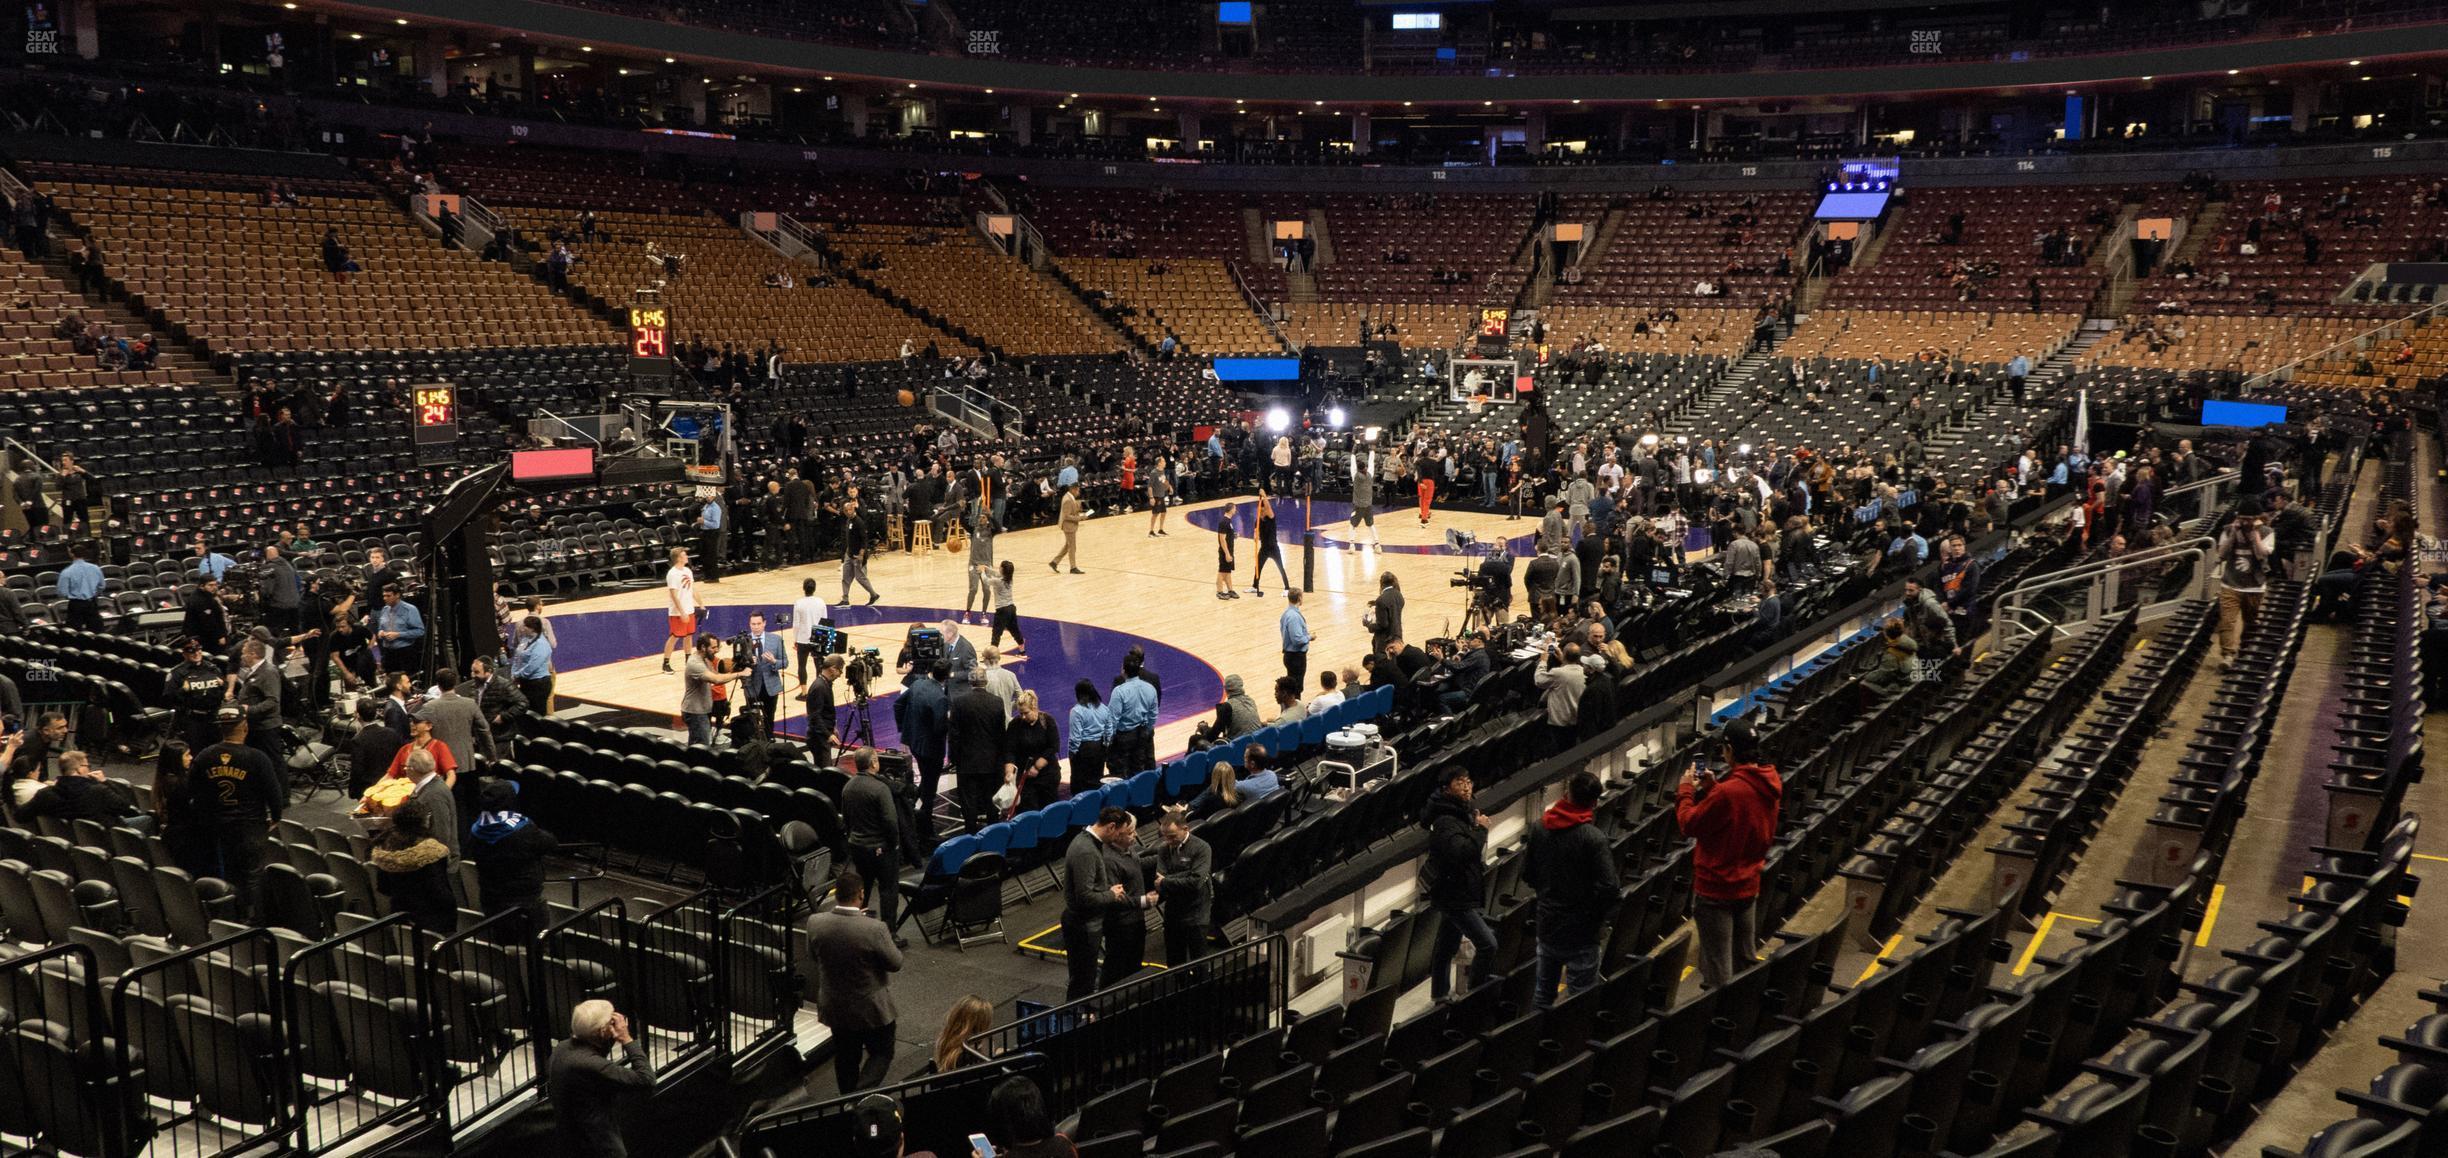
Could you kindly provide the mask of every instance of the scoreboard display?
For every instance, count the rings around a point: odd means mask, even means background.
[[[460,433],[455,384],[446,382],[412,384],[409,389],[412,418],[412,440],[421,461],[447,460],[453,452]]]
[[[671,352],[669,340],[671,318],[668,307],[660,305],[635,305],[628,310],[628,333],[631,372],[641,374],[669,374]]]

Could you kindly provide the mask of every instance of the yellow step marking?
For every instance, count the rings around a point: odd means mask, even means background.
[[[2207,903],[2203,920],[2195,940],[2195,947],[2208,947],[2212,934],[2223,900],[2224,884],[2214,884],[2210,897]]]
[[[1866,981],[1878,971],[1887,956],[1895,952],[1905,935],[1900,932],[1888,940],[1857,979],[1857,984]]]

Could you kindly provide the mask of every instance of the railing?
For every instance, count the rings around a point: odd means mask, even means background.
[[[1284,333],[1278,321],[1256,293],[1246,277],[1241,260],[1235,259],[1226,263],[1230,276],[1249,307],[1262,321],[1278,344],[1287,352],[1293,349],[1292,343]]]
[[[528,429],[531,435],[539,437],[551,437],[544,432],[557,427],[565,430],[591,445],[601,447],[601,441],[582,428],[548,410],[538,408],[537,417],[529,420]]]
[[[797,909],[796,883],[776,885],[721,911],[718,916],[716,1002],[725,1050],[736,1058],[786,1038],[793,1031],[793,1017],[799,1004],[798,975],[792,966],[789,919]]]
[[[658,1072],[666,1075],[711,1056],[725,1044],[717,1031],[719,1007],[717,999],[717,963],[714,945],[717,917],[711,892],[702,890],[641,919],[634,928],[622,981],[625,1012],[638,1028],[638,1034]]]
[[[0,963],[0,989],[10,1003],[11,1084],[15,1087],[0,1094],[0,1134],[10,1135],[9,1154],[126,1155],[141,1146],[147,1126],[139,1094],[128,1082],[124,1071],[104,1066],[98,1048],[106,1032],[99,1000],[100,979],[94,952],[83,945],[62,945]]]
[[[504,221],[501,216],[472,196],[461,194],[460,199],[461,247],[472,252],[482,253],[503,229]]]
[[[140,1076],[132,1095],[152,1111],[149,1143],[139,1147],[151,1158],[198,1158],[253,1149],[290,1136],[297,1129],[295,1090],[286,1077],[284,1002],[267,1000],[260,991],[245,994],[251,1004],[225,988],[242,962],[275,961],[278,945],[268,930],[250,929],[127,970],[112,987],[109,1009],[116,1036],[117,1073]]]
[[[795,1106],[760,1115],[742,1126],[736,1139],[718,1138],[717,1155],[835,1155],[854,1152],[858,1147],[852,1108],[869,1095],[889,1095],[902,1108],[903,1153],[967,1154],[967,1136],[988,1120],[988,1102],[992,1089],[1011,1077],[1037,1075],[1046,1067],[1043,1054],[1023,1053],[970,1064],[945,1074],[931,1074],[810,1105]]]
[[[776,214],[776,227],[773,232],[778,237],[786,239],[812,256],[828,251],[820,234],[786,214]]]
[[[2124,609],[2129,603],[2125,583],[2161,583],[2176,568],[2189,566],[2191,571],[2170,596],[2141,604],[2136,622],[2148,622],[2167,615],[2184,602],[2208,597],[2212,571],[2207,564],[2216,541],[2205,536],[2156,546],[2113,559],[2097,560],[2027,579],[1997,599],[1992,647],[2006,646],[2048,630],[2067,636],[2083,625]],[[2080,588],[2082,603],[2075,613],[2060,619],[2038,609],[2034,602],[2044,594]]]
[[[1234,946],[1183,965],[1135,978],[1083,998],[1009,1022],[971,1040],[988,1057],[1035,1052],[1047,1058],[1041,1081],[1052,1115],[1066,1117],[1098,1091],[1154,1077],[1170,1066],[1223,1048],[1254,1033],[1281,1024],[1288,995],[1287,942],[1279,935]],[[1167,1107],[1177,1113],[1198,1107]]]
[[[2373,341],[2400,336],[2399,329],[2432,318],[2448,306],[2447,298],[2402,317],[2394,319],[2247,379],[2241,384],[2240,393],[2248,396],[2253,389],[2273,382],[2289,380],[2299,368],[2314,364],[2330,355],[2350,348],[2366,350]]]
[[[292,1094],[299,1112],[294,1135],[296,1148],[307,1153],[327,1153],[385,1128],[409,1124],[426,1117],[438,1105],[437,1073],[426,1023],[433,1012],[416,1003],[416,978],[429,967],[425,939],[415,935],[407,917],[395,915],[294,953],[280,971],[280,990],[275,996],[285,1022],[291,1062]],[[265,959],[232,980],[251,984],[254,969],[268,970],[275,962]]]
[[[752,211],[741,211],[737,216],[737,224],[745,232],[763,242],[787,258],[802,259],[812,255],[813,248],[792,232],[782,227],[787,217],[777,213],[767,214]],[[757,219],[762,216],[771,216],[776,224],[772,229],[760,228]]]
[[[1000,438],[1005,427],[1016,429],[1023,416],[1018,408],[964,381],[953,379],[938,382],[929,392],[928,405],[931,410],[970,429],[982,437]]]
[[[251,928],[104,975],[91,947],[65,944],[0,963],[0,985],[11,1019],[10,1074],[19,1087],[0,1094],[0,1150],[98,1158],[234,1158],[279,1150],[310,1157],[380,1147],[405,1134],[441,1131],[456,1149],[533,1102],[542,1089],[549,1054],[579,1001],[614,1000],[666,1078],[681,1077],[702,1063],[742,1065],[788,1039],[799,1005],[788,940],[794,896],[781,886],[727,905],[702,892],[639,921],[617,897],[566,916],[539,934],[525,911],[504,913],[437,941],[396,915],[289,953],[271,930]]]
[[[526,910],[515,910],[497,915],[436,944],[428,957],[434,967],[421,971],[419,1000],[428,1011],[437,1089],[445,1091],[442,1107],[445,1122],[455,1136],[464,1128],[519,1101],[540,1085],[557,1029],[537,1021],[529,956],[532,922]]]
[[[22,204],[25,198],[32,195],[32,189],[13,174],[4,169],[0,169],[0,196],[4,196],[9,207],[12,211]]]
[[[2230,486],[2242,487],[2241,470],[2227,470],[2171,488],[2161,494],[2159,502],[2161,509],[2173,515],[2182,512],[2183,517],[2194,518],[2223,508],[2224,491]]]

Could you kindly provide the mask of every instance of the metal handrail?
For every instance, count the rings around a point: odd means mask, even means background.
[[[2239,468],[2224,471],[2187,483],[2170,488],[2161,493],[2162,499],[2213,487],[2240,480],[2241,472]]]
[[[600,447],[600,440],[590,435],[585,431],[550,411],[539,408],[537,412],[541,417],[558,424],[580,438],[593,445]]]
[[[2369,341],[2415,321],[2434,315],[2448,306],[2448,299],[2443,299],[2422,309],[2358,333],[2322,349],[2248,378],[2239,386],[2239,392],[2248,392],[2258,386],[2291,378],[2294,371],[2340,350]]]
[[[2002,642],[2009,638],[2022,638],[2021,634],[2008,635],[2008,626],[2028,627],[2023,617],[2035,617],[2053,629],[2064,626],[2028,605],[2032,597],[2041,592],[2080,585],[2094,595],[2080,621],[2087,621],[2111,609],[2101,605],[2100,595],[2121,575],[2147,567],[2191,561],[2196,569],[2188,586],[2197,589],[2172,599],[2155,601],[2142,609],[2145,613],[2205,594],[2211,573],[2206,565],[2216,541],[2204,536],[2138,551],[2113,560],[2097,560],[2026,580],[2002,595],[1993,608],[1993,622]]]
[[[0,443],[15,450],[18,455],[22,456],[22,461],[30,462],[40,467],[44,473],[57,476],[58,470],[56,466],[13,437],[0,436]]]

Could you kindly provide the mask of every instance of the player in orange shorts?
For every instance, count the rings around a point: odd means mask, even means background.
[[[688,564],[688,552],[682,548],[674,548],[670,553],[671,565],[666,574],[668,631],[667,639],[662,655],[662,671],[671,672],[670,656],[675,650],[685,648],[696,632],[696,618],[697,606],[694,595],[694,575]]]

